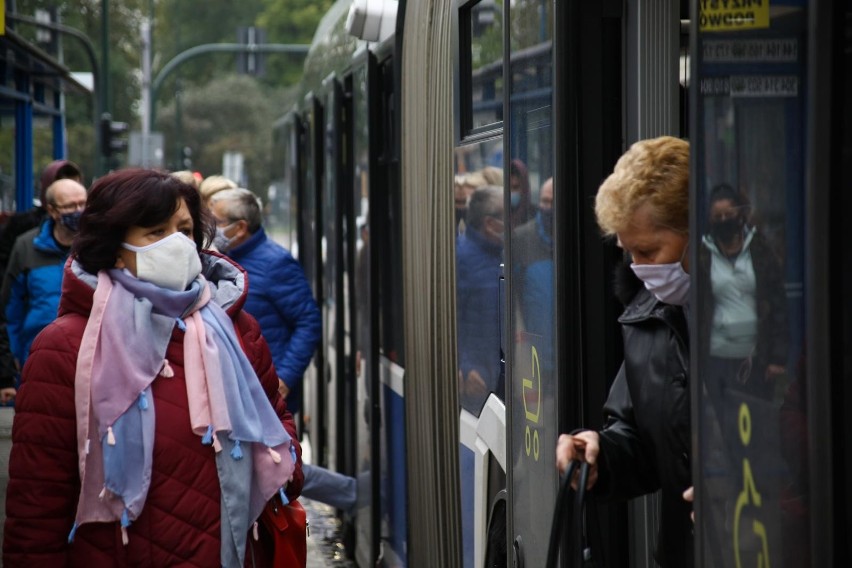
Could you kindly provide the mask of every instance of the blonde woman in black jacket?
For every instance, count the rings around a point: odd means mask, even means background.
[[[586,430],[560,436],[556,451],[557,465],[562,473],[571,460],[586,461],[590,466],[588,486],[595,495],[608,500],[625,500],[661,490],[662,496],[661,519],[656,559],[662,568],[694,566],[690,516],[691,506],[682,495],[691,486],[690,460],[689,346],[686,314],[690,280],[688,256],[688,203],[689,143],[669,136],[636,142],[619,160],[612,174],[604,181],[597,194],[595,207],[598,223],[605,235],[614,238],[633,261],[622,278],[621,292],[626,307],[619,321],[622,325],[625,357],[604,407],[606,421],[603,431]]]

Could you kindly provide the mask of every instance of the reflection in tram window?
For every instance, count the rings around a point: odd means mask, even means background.
[[[697,227],[696,334],[699,396],[696,500],[701,503],[696,535],[700,535],[703,566],[808,566],[809,498],[806,445],[803,360],[805,329],[805,107],[806,79],[804,30],[809,17],[803,4],[769,18],[769,29],[730,34],[699,30],[698,45],[702,57],[696,66],[697,110],[695,138]]]
[[[500,266],[503,254],[503,239],[505,228],[503,218],[503,191],[501,187],[485,186],[474,191],[469,200],[465,233],[458,238],[457,250],[458,339],[460,396],[461,406],[477,416],[489,393],[493,392],[502,398],[504,390],[500,370],[500,340],[498,319]]]
[[[511,210],[510,214],[511,228],[513,229],[527,222],[535,216],[535,208],[532,203],[531,199],[530,182],[528,170],[526,165],[522,160],[515,158],[510,162],[510,181],[509,188],[511,192],[510,197]]]
[[[472,125],[474,129],[502,121],[503,97],[502,63],[503,51],[503,0],[480,0],[470,10],[470,49],[471,81]]]
[[[768,400],[773,396],[777,379],[784,375],[788,350],[787,310],[783,284],[783,269],[780,261],[760,230],[749,223],[750,205],[744,194],[723,183],[711,191],[709,207],[709,231],[703,238],[699,258],[699,277],[710,284],[702,288],[706,295],[700,304],[702,308],[700,323],[706,330],[700,335],[710,340],[704,344],[709,351],[706,361],[707,383],[724,397],[729,388]]]
[[[515,292],[525,331],[536,336],[537,353],[543,370],[551,371],[553,367],[552,338],[554,315],[553,262],[553,179],[548,177],[540,190],[539,209],[534,218],[517,228],[513,234],[512,245],[513,249],[513,271],[515,278]]]

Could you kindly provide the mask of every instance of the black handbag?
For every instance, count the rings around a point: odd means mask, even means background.
[[[591,557],[591,550],[586,544],[583,520],[584,503],[589,471],[589,464],[584,462],[572,461],[569,465],[560,483],[555,505],[547,555],[546,568],[556,568],[558,562],[564,522],[569,513],[573,512],[569,527],[567,551],[569,561],[567,566],[591,568],[595,565]],[[576,492],[572,492],[571,481],[578,467],[579,471],[578,487]],[[575,493],[575,505],[571,512],[570,501],[571,494]]]

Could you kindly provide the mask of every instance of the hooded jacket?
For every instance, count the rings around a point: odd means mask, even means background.
[[[755,305],[757,314],[757,334],[751,373],[744,388],[753,394],[769,399],[774,391],[774,383],[764,380],[767,367],[771,364],[786,366],[789,353],[789,331],[787,302],[784,287],[784,270],[781,262],[763,235],[755,228],[749,228],[743,250],[749,250],[755,279]],[[701,287],[699,323],[700,329],[699,337],[701,350],[700,360],[705,361],[709,356],[709,347],[716,303],[711,286],[706,285]],[[711,237],[706,236],[699,251],[696,275],[700,282],[711,283],[713,257],[721,255]]]
[[[208,567],[220,565],[220,490],[213,448],[203,444],[190,428],[183,362],[183,332],[175,326],[165,355],[175,374],[170,378],[159,377],[151,384],[157,412],[151,484],[144,510],[128,529],[129,543],[123,546],[119,523],[92,523],[79,526],[72,544],[68,543],[80,489],[77,450],[74,382],[77,356],[92,304],[94,276],[83,272],[77,263],[66,263],[58,318],[35,339],[16,401],[16,415],[13,427],[3,547],[4,566],[86,566],[90,568],[134,566],[189,566]],[[242,310],[247,294],[247,274],[229,260],[211,253],[202,256],[204,277],[214,284],[228,279],[239,287],[240,295],[222,306],[233,320],[238,337],[273,406],[297,448],[298,464],[286,491],[290,499],[298,497],[302,487],[301,456],[294,422],[278,392],[278,382],[267,345],[255,320]],[[245,565],[268,566],[268,551],[250,537]]]
[[[657,562],[664,568],[687,568],[693,565],[691,505],[683,500],[682,493],[691,485],[690,454],[689,343],[686,319],[682,307],[660,303],[639,281],[626,264],[619,268],[616,287],[626,307],[619,320],[622,325],[624,344],[624,361],[611,388],[604,407],[605,427],[600,433],[599,477],[593,489],[594,493],[608,500],[626,500],[662,489],[662,500],[657,555]]]

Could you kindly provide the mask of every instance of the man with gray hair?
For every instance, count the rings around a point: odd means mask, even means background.
[[[289,410],[294,414],[300,410],[299,395],[302,377],[321,338],[321,316],[302,268],[296,259],[284,248],[268,238],[262,226],[262,216],[259,198],[246,188],[220,190],[211,197],[210,209],[218,226],[214,246],[239,264],[249,273],[250,283],[245,309],[258,320],[265,338],[269,344]]]
[[[466,220],[467,230],[457,240],[457,287],[459,378],[461,405],[476,416],[491,392],[504,397],[500,363],[500,349],[498,317],[500,264],[502,264],[504,223],[503,189],[496,186],[486,186],[476,189],[470,196]]]
[[[320,313],[301,265],[287,250],[267,237],[262,225],[262,206],[259,198],[248,189],[237,188],[220,190],[211,196],[209,206],[217,224],[217,232],[214,244],[218,250],[240,264],[249,275],[248,295],[244,309],[258,320],[264,337],[269,345],[280,383],[280,390],[285,397],[288,409],[294,414],[300,410],[299,394],[303,375],[321,338],[322,326]],[[348,512],[352,511],[356,502],[356,479],[303,463],[304,483],[302,495],[331,505]]]

